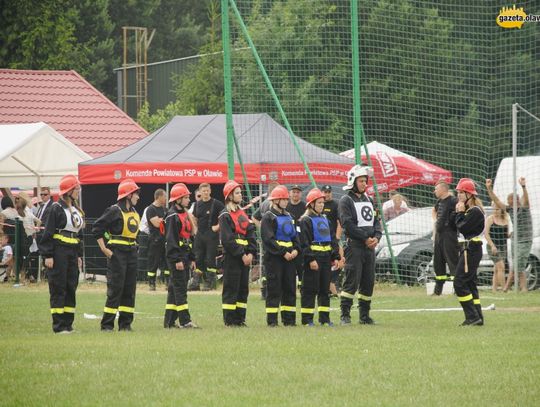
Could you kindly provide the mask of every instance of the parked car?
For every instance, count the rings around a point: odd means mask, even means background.
[[[398,281],[402,283],[413,284],[424,283],[429,272],[429,265],[433,255],[433,241],[431,240],[433,227],[432,216],[432,206],[414,209],[387,222],[387,229],[393,253],[397,264],[398,276],[394,274],[390,250],[385,236],[383,236],[376,252],[376,275],[379,280],[385,280]]]
[[[377,249],[376,256],[376,275],[379,280],[392,281],[397,281],[411,285],[418,284],[424,284],[428,281],[434,281],[433,264],[432,260],[433,254],[432,227],[431,206],[412,210],[388,222],[387,227],[392,246],[393,253],[397,264],[398,276],[395,276],[392,266],[390,251],[384,235]],[[533,241],[527,271],[529,289],[540,288],[540,236],[536,236]],[[493,273],[493,263],[487,251],[487,245],[484,238],[483,251],[483,256],[478,269],[479,286],[490,286]],[[491,208],[487,207],[486,214],[491,213]]]

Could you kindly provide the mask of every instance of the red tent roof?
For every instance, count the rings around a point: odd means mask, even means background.
[[[41,71],[0,69],[0,123],[5,124],[29,123],[43,121],[52,127],[88,154],[96,158],[112,152],[131,144],[146,136],[147,132],[82,77],[74,71]]]

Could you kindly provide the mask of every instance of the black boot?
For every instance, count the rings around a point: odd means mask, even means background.
[[[478,326],[483,324],[483,321],[478,314],[478,313],[472,300],[461,302],[462,307],[466,318],[460,326]]]
[[[479,304],[475,304],[475,308],[478,314],[480,319],[481,319],[481,324],[478,325],[483,325],[484,323],[484,319],[482,310],[482,306]]]
[[[375,321],[369,316],[370,306],[370,302],[364,301],[359,301],[360,314],[360,318],[359,323],[362,324],[371,325],[375,324]]]
[[[444,281],[439,281],[439,280],[435,282],[434,292],[431,294],[435,296],[439,296],[442,294],[444,283]]]
[[[346,304],[342,303],[341,306],[341,314],[340,321],[341,325],[351,325],[350,308],[351,308],[350,304]]]

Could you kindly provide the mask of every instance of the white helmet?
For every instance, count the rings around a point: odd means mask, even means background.
[[[353,189],[355,182],[356,178],[361,177],[359,176],[364,176],[368,178],[373,176],[373,170],[371,167],[367,166],[355,165],[348,171],[347,176],[347,185],[343,187],[343,190],[349,190]]]

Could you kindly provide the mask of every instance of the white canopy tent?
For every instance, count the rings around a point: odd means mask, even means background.
[[[47,124],[42,122],[36,123],[0,125],[0,187],[11,187],[28,188],[46,186],[57,186],[61,178],[67,174],[77,174],[79,162],[91,159],[89,155],[84,152]]]

